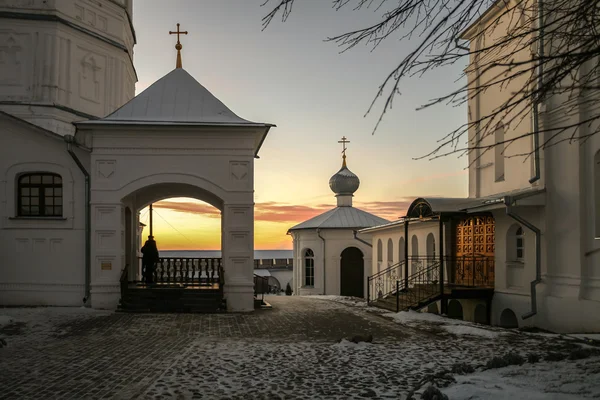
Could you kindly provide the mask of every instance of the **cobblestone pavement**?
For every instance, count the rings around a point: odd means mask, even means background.
[[[185,315],[159,314],[132,314],[85,311],[75,312],[62,309],[32,309],[28,315],[23,309],[12,310],[17,320],[31,314],[30,320],[0,328],[0,337],[5,337],[8,345],[0,350],[0,399],[149,399],[158,398],[189,399],[366,398],[401,398],[426,374],[436,373],[458,362],[482,364],[493,356],[515,351],[523,353],[556,347],[556,343],[542,337],[512,334],[489,338],[456,336],[433,329],[420,329],[395,323],[366,309],[314,298],[276,296],[269,298],[273,310],[259,310],[252,314]],[[339,339],[357,334],[373,334],[374,343],[354,346],[338,344]],[[11,315],[11,309],[0,309],[0,314]]]

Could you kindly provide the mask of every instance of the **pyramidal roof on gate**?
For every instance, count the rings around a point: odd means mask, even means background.
[[[84,124],[140,124],[155,125],[172,124],[222,126],[255,126],[265,127],[274,125],[248,121],[238,116],[233,112],[182,68],[176,68],[154,83],[141,93],[111,114],[104,118],[82,122]]]

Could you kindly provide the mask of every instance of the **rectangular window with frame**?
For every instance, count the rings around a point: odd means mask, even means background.
[[[59,175],[51,173],[31,173],[22,175],[18,178],[17,191],[17,215],[20,217],[62,217],[63,213],[63,194],[62,179]]]

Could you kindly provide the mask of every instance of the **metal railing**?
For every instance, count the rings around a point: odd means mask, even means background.
[[[271,288],[268,282],[268,277],[265,277],[254,274],[254,296],[258,298],[259,294],[261,296],[261,300],[264,300],[264,295],[265,293],[269,293],[271,292]]]
[[[405,260],[391,266],[367,278],[367,301],[370,303],[384,297],[388,296],[396,291],[397,281],[401,279],[404,273]]]
[[[430,299],[435,298],[441,295],[441,290],[439,281],[440,277],[440,265],[439,261],[432,261],[428,264],[421,264],[425,266],[408,277],[408,286],[403,282],[397,282],[398,288],[396,292],[396,312],[412,308],[417,308],[422,304]]]
[[[409,258],[409,275],[403,277],[404,262],[399,263],[368,278],[367,285],[367,300],[369,304],[379,300],[385,300],[389,302],[395,299],[397,311],[420,307],[427,303],[442,296],[443,286],[440,281],[442,274],[439,256],[414,256]],[[493,257],[481,256],[446,256],[442,257],[444,268],[449,272],[443,283],[450,286],[493,288],[495,279],[495,261]]]
[[[459,286],[474,287],[494,287],[495,277],[495,260],[493,257],[481,256],[465,256],[461,257],[445,257],[444,259],[449,271],[453,271],[450,275],[449,283]]]
[[[218,258],[181,258],[173,257],[165,258],[161,257],[155,264],[152,273],[152,280],[154,284],[166,286],[212,286],[218,284],[220,289],[224,284],[224,273],[222,265],[222,259]],[[139,264],[139,269],[142,283],[146,281],[146,269],[140,257]]]

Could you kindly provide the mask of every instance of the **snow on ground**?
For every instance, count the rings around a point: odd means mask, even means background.
[[[82,307],[36,307],[14,308],[11,307],[7,308],[0,308],[0,328],[5,328],[5,334],[0,336],[12,336],[8,342],[11,345],[25,341],[37,341],[42,339],[55,337],[64,333],[60,326],[67,321],[72,322],[85,319],[112,315],[113,311],[105,311]]]
[[[301,296],[299,297],[318,299],[333,301],[343,304],[356,307],[368,307],[367,303],[364,299],[355,297],[342,296],[330,295],[307,295],[305,296]]]
[[[75,398],[188,399],[321,398],[336,399],[384,398],[405,400],[411,391],[421,386],[423,379],[443,375],[441,390],[452,400],[584,399],[600,397],[600,352],[581,360],[549,361],[548,354],[560,353],[566,357],[575,349],[592,346],[576,340],[567,340],[557,335],[528,335],[417,312],[375,315],[359,301],[337,296],[273,296],[268,299],[274,308],[250,314],[125,314],[74,308],[42,308],[0,309],[1,320],[14,319],[15,323],[0,327],[0,335],[7,339],[8,345],[0,351],[0,397],[29,399],[67,397]],[[484,371],[487,361],[511,353],[525,355],[536,352],[541,362]],[[373,343],[354,343],[340,338],[373,334]],[[450,373],[457,364],[471,366],[476,372],[465,375]]]
[[[457,383],[441,391],[452,400],[489,400],[512,399],[543,400],[573,400],[585,398],[600,398],[600,357],[594,357],[580,361],[544,362],[534,364],[528,364],[484,371],[469,375],[455,377]]]
[[[390,318],[396,322],[413,327],[427,328],[436,327],[455,335],[460,335],[477,336],[485,338],[495,338],[501,335],[510,333],[505,330],[459,320],[447,318],[436,314],[419,312],[411,310],[409,311],[403,311],[396,313],[387,313],[382,316]]]
[[[0,327],[14,323],[15,321],[13,317],[5,315],[0,315]]]

